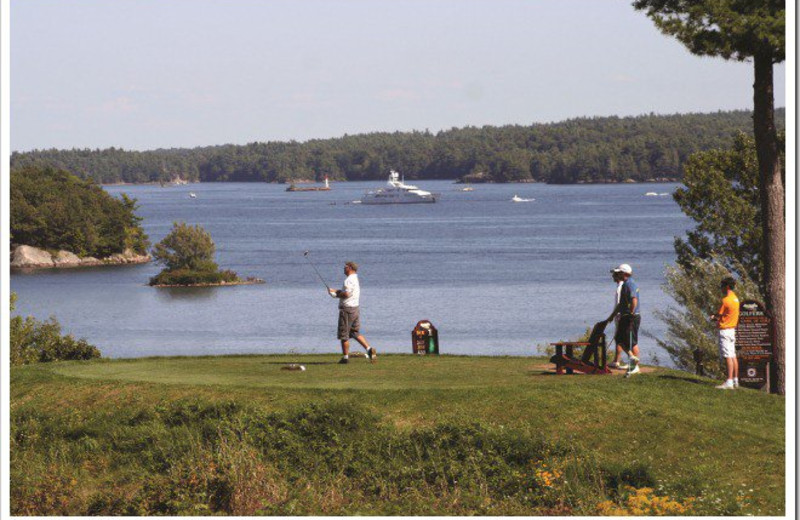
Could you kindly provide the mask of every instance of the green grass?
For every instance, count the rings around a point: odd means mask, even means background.
[[[784,399],[748,390],[725,392],[713,389],[715,382],[665,368],[629,379],[605,376],[558,376],[542,374],[542,358],[383,355],[375,366],[361,358],[341,367],[333,355],[162,358],[40,364],[12,369],[12,511],[23,514],[512,514],[596,514],[600,501],[627,504],[626,486],[654,488],[653,494],[692,504],[694,514],[784,514]],[[283,371],[281,366],[294,362],[306,364],[306,372]],[[542,480],[545,468],[556,468],[561,477]]]

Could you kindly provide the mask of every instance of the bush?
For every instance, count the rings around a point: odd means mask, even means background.
[[[190,226],[183,222],[174,222],[173,227],[169,234],[156,245],[153,250],[153,258],[159,263],[163,264],[168,271],[173,271],[184,269],[199,271],[212,271],[217,269],[214,259],[215,245],[209,233],[198,225]]]
[[[10,365],[22,365],[39,362],[45,362],[65,360],[83,360],[102,357],[100,351],[95,347],[82,338],[77,340],[71,335],[61,336],[61,326],[55,318],[51,318],[47,321],[41,322],[32,317],[13,316],[10,321]],[[15,311],[16,294],[12,293],[11,310]]]
[[[178,269],[180,270],[170,271],[164,270],[154,277],[150,279],[150,285],[176,285],[183,286],[190,285],[209,284],[230,283],[240,281],[236,273],[230,270],[220,271],[197,271],[186,269]]]
[[[669,355],[678,368],[690,371],[695,371],[694,351],[699,349],[705,362],[704,367],[708,376],[722,376],[722,367],[713,360],[719,360],[717,344],[717,324],[709,319],[709,315],[717,312],[721,303],[722,295],[719,288],[721,280],[730,275],[729,271],[715,259],[707,260],[697,258],[689,262],[687,266],[678,265],[668,267],[665,274],[667,279],[662,288],[679,304],[680,308],[670,307],[666,311],[657,310],[654,314],[668,326],[665,337],[661,338],[650,335]],[[755,282],[744,276],[738,280],[735,292],[741,301],[748,299],[762,300]]]

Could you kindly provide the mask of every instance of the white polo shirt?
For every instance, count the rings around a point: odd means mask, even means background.
[[[349,294],[349,297],[341,301],[341,307],[359,307],[360,287],[358,277],[356,273],[351,273],[345,280],[343,290]]]

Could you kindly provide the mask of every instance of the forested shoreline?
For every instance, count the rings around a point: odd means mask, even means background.
[[[211,182],[281,182],[329,179],[343,181],[384,180],[389,169],[399,170],[408,179],[459,179],[470,182],[536,182],[563,183],[680,180],[684,163],[693,152],[729,146],[734,135],[741,132],[752,136],[752,112],[742,110],[701,114],[647,115],[632,117],[606,117],[580,118],[546,124],[468,127],[431,133],[427,131],[361,134],[302,142],[256,142],[248,144],[133,151],[114,148],[103,149],[39,150],[12,153],[11,164],[14,170],[28,166],[50,166],[102,184],[169,182],[176,180]],[[777,109],[776,118],[780,130],[785,127],[785,109]]]
[[[12,171],[10,181],[10,222],[11,244],[24,245],[49,251],[66,251],[83,258],[101,259],[124,253],[146,255],[149,248],[149,241],[141,226],[142,218],[136,215],[137,201],[122,194],[121,198],[115,198],[90,181],[80,179],[63,170],[57,170],[49,166],[27,166]]]

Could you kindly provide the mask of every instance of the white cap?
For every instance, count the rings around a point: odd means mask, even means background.
[[[628,264],[622,264],[617,267],[618,268],[612,269],[611,273],[612,272],[618,272],[628,274],[632,274],[632,269],[630,265]]]

